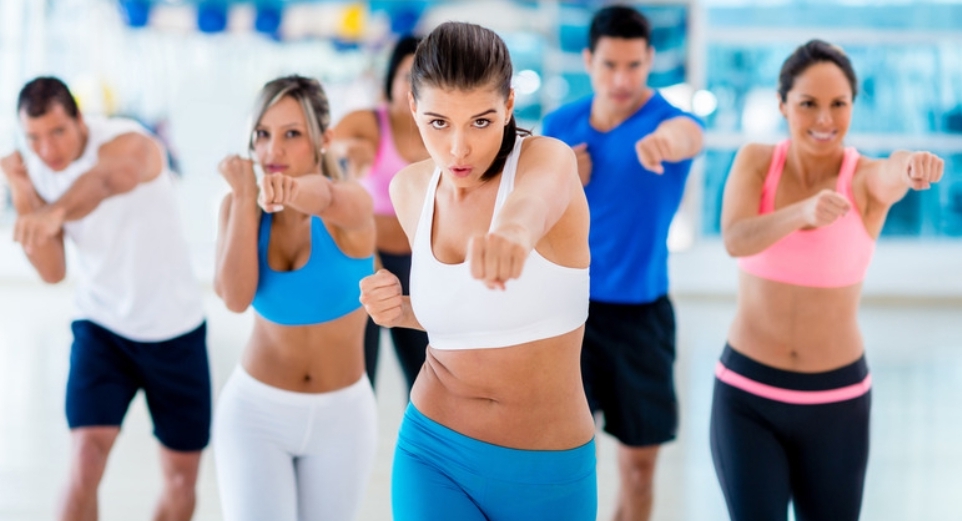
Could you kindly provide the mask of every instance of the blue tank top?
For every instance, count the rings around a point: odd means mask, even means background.
[[[271,269],[266,260],[271,230],[272,214],[263,212],[260,223],[258,237],[258,284],[252,305],[259,314],[269,321],[283,325],[293,326],[319,324],[339,318],[359,308],[359,280],[373,273],[373,257],[351,258],[341,251],[319,217],[311,216],[311,252],[307,263],[300,269],[282,272]]]
[[[600,132],[590,125],[592,96],[567,104],[545,117],[543,124],[543,135],[557,138],[572,146],[585,142],[592,162],[591,180],[584,188],[590,209],[589,243],[591,254],[590,296],[592,300],[610,303],[637,304],[652,302],[668,292],[668,256],[667,239],[670,224],[680,204],[692,160],[664,164],[664,175],[654,174],[640,165],[635,148],[635,142],[654,131],[663,121],[684,115],[703,125],[698,119],[672,106],[657,91],[638,111],[616,127],[606,132]]]

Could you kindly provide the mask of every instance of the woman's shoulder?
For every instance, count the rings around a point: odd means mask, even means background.
[[[759,176],[764,177],[768,170],[774,155],[777,145],[751,142],[744,145],[739,149],[734,159],[732,166],[732,173],[742,172]]]
[[[379,125],[375,108],[357,110],[350,112],[341,118],[334,128],[335,134],[339,134],[342,137],[361,137],[376,140],[379,138]]]

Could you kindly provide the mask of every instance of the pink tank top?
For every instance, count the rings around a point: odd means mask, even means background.
[[[825,288],[849,286],[862,281],[872,258],[876,242],[866,231],[855,201],[852,182],[860,154],[853,147],[846,148],[835,190],[849,200],[853,208],[829,226],[808,230],[798,230],[784,237],[765,250],[755,255],[738,259],[738,264],[743,271],[761,278],[794,285]],[[786,140],[776,146],[763,188],[759,213],[763,214],[773,212],[776,191],[782,174],[790,142]]]
[[[396,216],[389,194],[389,185],[394,176],[409,163],[400,156],[395,147],[389,116],[386,107],[382,105],[375,109],[375,113],[378,120],[380,138],[376,154],[368,174],[359,181],[367,190],[373,199],[374,213],[378,215]]]

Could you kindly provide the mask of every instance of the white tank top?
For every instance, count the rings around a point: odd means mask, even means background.
[[[179,211],[172,184],[172,177],[165,158],[163,171],[152,181],[140,184],[130,192],[107,198],[85,218],[67,223],[64,227],[68,250],[68,268],[76,281],[76,318],[90,320],[131,341],[156,342],[177,337],[198,327],[204,319],[200,288],[193,274],[186,243],[180,226]],[[134,132],[150,136],[147,131],[135,121],[117,118],[108,119],[85,118],[89,131],[87,144],[81,157],[59,172],[53,172],[34,154],[28,152],[26,162],[29,175],[39,195],[48,202],[56,201],[65,193],[75,180],[96,165],[100,147],[122,134]]]
[[[447,264],[437,261],[431,245],[436,191],[441,177],[441,169],[436,169],[431,179],[413,243],[410,291],[412,308],[417,319],[427,332],[432,348],[446,350],[506,347],[562,335],[580,327],[587,319],[589,290],[589,269],[564,267],[548,261],[534,249],[528,256],[520,278],[507,281],[505,290],[489,290],[483,282],[471,277],[469,263]],[[493,214],[497,215],[513,188],[522,142],[520,136],[501,173]]]

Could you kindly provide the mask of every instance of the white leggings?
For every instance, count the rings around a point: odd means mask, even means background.
[[[213,428],[213,442],[224,521],[351,521],[357,515],[372,469],[377,440],[376,407],[373,391],[366,376],[348,387],[327,393],[310,394],[281,390],[258,381],[238,366],[223,389],[216,407]]]

